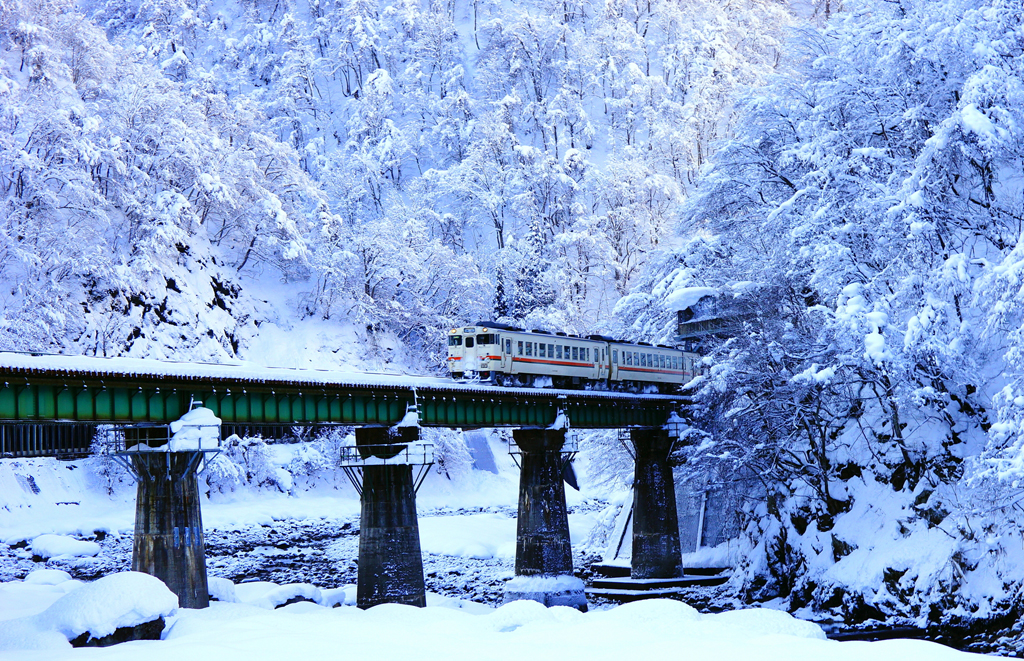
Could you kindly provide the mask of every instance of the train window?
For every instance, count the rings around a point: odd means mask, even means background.
[[[467,336],[465,339],[465,344],[466,348],[470,348],[474,347],[474,338],[471,336]]]
[[[633,352],[633,365],[638,367],[640,366],[640,362],[639,353],[637,352]]]
[[[617,350],[613,349],[611,353],[612,359],[612,363],[613,363],[617,364],[618,360],[618,354]]]
[[[539,354],[538,352],[539,357],[547,357],[546,352],[546,344],[544,343],[540,343],[539,348]]]
[[[517,355],[522,356],[523,354],[523,342],[518,340],[517,345]]]
[[[511,343],[512,341],[506,338],[505,343],[505,353],[507,354],[511,354]]]
[[[642,367],[646,367],[647,365],[647,354],[645,353],[641,353],[640,356],[640,366]]]
[[[478,345],[490,345],[496,343],[494,334],[482,334],[477,336],[476,340]]]
[[[552,344],[548,344],[548,357],[550,358],[554,358],[555,356],[555,346]]]
[[[561,358],[562,360],[562,345],[556,345],[556,358],[560,360]]]
[[[632,356],[631,352],[625,352],[623,353],[624,359],[624,364],[628,366],[632,366]]]
[[[578,347],[573,347],[571,348],[572,354],[572,360],[577,360],[579,359],[578,352]]]
[[[532,356],[533,354],[533,343],[531,342],[527,342],[526,345],[526,356]]]
[[[462,336],[458,335],[452,335],[454,336],[449,336],[448,341],[448,346],[462,346]]]
[[[564,346],[564,352],[563,350],[564,359],[569,360],[570,358],[570,348],[568,345]]]
[[[585,348],[586,356],[585,360],[588,362],[592,361],[591,360],[591,351],[589,347]]]

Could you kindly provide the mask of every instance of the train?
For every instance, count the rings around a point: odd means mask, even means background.
[[[474,325],[451,329],[448,334],[447,365],[453,380],[477,380],[503,386],[606,389],[639,392],[676,392],[700,373],[702,356],[666,346],[626,342],[599,335],[580,336],[534,329],[528,330],[490,321],[478,321]]]

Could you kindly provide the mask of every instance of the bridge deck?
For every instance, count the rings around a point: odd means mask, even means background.
[[[607,428],[660,425],[683,404],[683,397],[672,395],[497,387],[456,382],[435,377],[262,367],[247,365],[216,365],[119,358],[19,354],[0,351],[0,421],[66,421],[108,423],[146,422],[165,423],[181,417],[193,400],[201,401],[228,423],[317,424],[394,424],[401,420],[408,404],[418,403],[421,425],[454,427],[547,426],[554,421],[559,409],[565,411],[573,428]]]

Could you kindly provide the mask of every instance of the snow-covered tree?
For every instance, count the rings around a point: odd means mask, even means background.
[[[738,138],[724,144],[685,210],[683,230],[698,237],[652,264],[640,287],[619,305],[626,327],[665,334],[672,311],[659,301],[680,300],[685,288],[710,287],[724,295],[724,310],[742,330],[718,344],[695,424],[710,435],[690,450],[693,461],[741,463],[763,478],[768,494],[749,533],[753,546],[742,577],[751,596],[787,596],[794,607],[809,603],[841,613],[940,619],[927,605],[943,597],[990,614],[999,610],[1000,595],[955,592],[973,571],[1020,582],[1010,568],[985,558],[1015,553],[1008,545],[983,551],[973,525],[996,533],[1000,526],[963,498],[964,459],[977,453],[988,429],[993,472],[1011,466],[1019,449],[1016,427],[1016,330],[1020,325],[1015,271],[1022,213],[1021,18],[1003,0],[854,2],[822,32],[802,35],[803,60],[797,71],[746,99]],[[895,558],[886,572],[846,579],[844,557],[859,558],[886,539],[901,549],[927,543],[936,528],[946,535],[940,567],[912,566]],[[884,496],[888,521],[882,531],[864,525],[870,506]]]

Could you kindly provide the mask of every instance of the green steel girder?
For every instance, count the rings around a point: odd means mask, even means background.
[[[186,413],[192,401],[201,401],[227,423],[265,423],[288,424],[328,423],[352,425],[397,423],[414,400],[418,405],[421,425],[451,427],[522,427],[551,425],[561,408],[574,428],[613,428],[663,425],[672,411],[679,411],[683,403],[682,397],[633,395],[625,393],[525,391],[519,389],[446,387],[435,380],[427,385],[357,385],[174,376],[122,376],[117,374],[0,367],[0,421],[71,421],[104,423],[135,422],[167,423]]]

